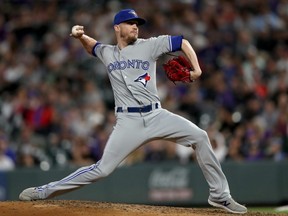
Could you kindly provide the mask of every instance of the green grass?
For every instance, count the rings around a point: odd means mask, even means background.
[[[271,213],[283,214],[288,215],[288,209],[284,211],[276,211],[276,208],[278,207],[248,207],[248,211],[253,212]]]

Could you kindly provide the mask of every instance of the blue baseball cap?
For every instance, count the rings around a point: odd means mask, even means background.
[[[138,25],[142,25],[146,23],[147,22],[143,19],[139,17],[138,16],[134,10],[132,9],[124,9],[120,11],[115,15],[113,24],[115,25],[119,25],[121,23],[133,20],[136,20],[138,23]]]

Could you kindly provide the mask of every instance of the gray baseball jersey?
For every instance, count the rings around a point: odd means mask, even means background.
[[[65,178],[59,181],[49,183],[38,188],[42,199],[49,198],[67,192],[96,181],[101,178],[108,176],[121,162],[127,155],[142,145],[154,139],[166,139],[188,147],[194,146],[196,154],[197,160],[209,185],[211,200],[225,200],[231,196],[226,178],[222,171],[219,163],[214,154],[206,132],[188,120],[165,109],[161,108],[156,87],[156,60],[164,53],[176,51],[181,49],[182,40],[182,36],[160,36],[145,40],[140,38],[133,44],[128,46],[121,50],[116,46],[108,45],[97,43],[93,49],[93,54],[103,62],[107,69],[115,99],[115,112],[117,116],[117,122],[113,130],[105,147],[103,155],[100,161],[90,166],[81,168]]]
[[[147,39],[139,39],[132,45],[130,45],[121,50],[117,46],[105,45],[100,43],[96,44],[93,52],[104,64],[106,66],[113,90],[116,106],[133,106],[146,105],[160,100],[157,94],[156,83],[156,60],[164,53],[173,51],[172,40],[180,40],[177,38],[169,36],[158,36],[160,37]]]

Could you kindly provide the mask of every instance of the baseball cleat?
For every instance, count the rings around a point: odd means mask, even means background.
[[[244,206],[240,204],[233,200],[233,198],[230,198],[225,201],[217,202],[218,201],[213,201],[209,199],[208,198],[208,203],[213,206],[216,207],[222,208],[228,211],[229,212],[237,214],[243,214],[247,213],[247,208]]]
[[[23,201],[29,201],[38,200],[42,199],[40,198],[38,189],[35,187],[30,187],[32,188],[28,188],[21,192],[23,193],[20,193],[19,198],[19,199]]]

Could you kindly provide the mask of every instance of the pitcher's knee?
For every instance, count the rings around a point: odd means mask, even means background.
[[[100,177],[103,178],[104,178],[110,175],[112,173],[108,171],[101,171],[100,173]]]
[[[209,139],[208,136],[207,132],[205,130],[199,129],[197,132],[197,136],[195,137],[196,143],[196,144],[207,143],[208,139]]]
[[[108,169],[110,168],[106,167],[99,165],[101,166],[99,166],[95,169],[97,170],[98,178],[104,178],[110,175],[113,171],[113,169]]]

